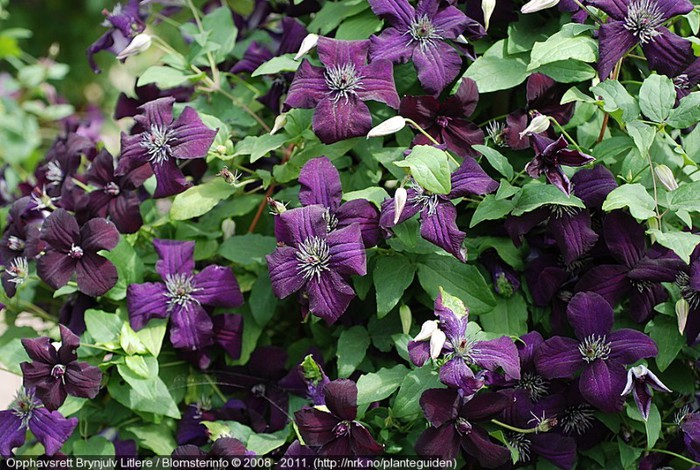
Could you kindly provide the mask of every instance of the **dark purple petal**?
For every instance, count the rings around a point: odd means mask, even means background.
[[[370,39],[371,42],[369,52],[372,61],[388,60],[394,63],[406,63],[411,59],[414,48],[407,39],[404,31],[393,27],[389,27],[380,34],[371,36]]]
[[[192,293],[193,298],[203,305],[234,308],[243,304],[243,298],[236,277],[231,269],[215,265],[210,265],[194,276],[193,283],[198,290]]]
[[[80,229],[74,216],[73,216],[63,209],[59,208],[46,218],[41,229],[41,238],[56,250],[61,252],[66,253],[70,250],[73,244],[79,244],[80,240]]]
[[[501,412],[507,407],[513,404],[513,400],[512,395],[501,392],[491,392],[477,395],[462,406],[459,415],[471,421],[479,421],[487,419]]]
[[[90,219],[80,230],[81,238],[80,246],[86,252],[95,252],[101,250],[110,250],[116,247],[119,242],[119,233],[114,224],[102,218]]]
[[[76,263],[76,280],[80,291],[89,296],[96,297],[104,294],[115,286],[119,278],[117,270],[112,262],[103,257],[93,253],[87,253]]]
[[[364,245],[368,248],[377,245],[381,237],[379,225],[379,214],[375,206],[367,200],[361,199],[355,199],[342,204],[334,214],[338,220],[338,228],[340,228],[355,224],[359,226],[361,231]]]
[[[399,113],[403,117],[414,120],[422,128],[427,129],[433,126],[438,115],[438,112],[442,111],[440,103],[435,97],[427,95],[425,96],[404,96],[401,101]]]
[[[157,185],[153,195],[154,198],[161,198],[170,196],[181,193],[191,186],[182,172],[174,159],[168,159],[159,163],[153,163],[151,166],[156,177]]]
[[[442,201],[436,205],[434,213],[431,215],[428,209],[423,209],[421,216],[421,222],[420,233],[423,238],[448,252],[452,254],[460,261],[466,262],[465,255],[462,245],[466,236],[465,232],[460,231],[456,223],[457,211],[453,204],[448,201]]]
[[[384,448],[382,445],[378,444],[366,428],[361,424],[357,422],[351,422],[351,446],[353,451],[353,455],[365,458],[368,456],[383,454]]]
[[[429,93],[435,95],[441,93],[443,89],[455,79],[461,68],[462,64],[462,60],[457,51],[449,45],[440,41],[433,45],[423,48],[418,47],[414,49],[412,58],[416,68],[419,80],[423,88]]]
[[[621,395],[624,389],[626,380],[626,372],[624,366],[614,361],[606,361],[599,359],[587,365],[584,369],[581,376],[579,384],[579,389],[583,397],[594,406],[605,412],[611,413],[615,413],[621,410],[624,399]]]
[[[630,298],[629,308],[630,316],[638,323],[646,322],[650,318],[653,313],[655,306],[663,302],[669,297],[664,287],[659,284],[654,284],[647,286],[641,283],[639,288],[630,289],[629,299]]]
[[[213,456],[247,456],[251,454],[242,442],[232,437],[223,437],[216,440],[212,445],[209,454]]]
[[[334,415],[343,420],[353,420],[356,418],[357,406],[357,387],[354,381],[343,379],[339,379],[330,382],[324,386],[323,392],[325,397],[325,401],[326,405],[330,411]]]
[[[632,286],[627,278],[628,268],[618,265],[600,265],[592,268],[585,273],[577,284],[575,290],[579,292],[591,291],[601,295],[611,306],[627,294]]]
[[[152,126],[156,126],[162,128],[168,128],[173,121],[173,105],[176,98],[168,96],[151,101],[139,107],[141,114],[135,117],[136,121],[143,125],[145,129]]]
[[[369,65],[361,68],[358,73],[363,76],[361,88],[357,89],[357,95],[362,101],[370,100],[382,102],[395,109],[399,109],[400,100],[395,87],[393,73],[393,64],[388,60],[374,59]]]
[[[531,435],[530,439],[533,451],[541,457],[548,460],[562,470],[568,470],[573,468],[576,461],[576,442],[573,438],[560,435],[552,432]]]
[[[455,419],[457,413],[456,406],[459,396],[457,391],[453,389],[428,389],[423,392],[420,398],[420,405],[427,420],[432,426],[437,427],[451,420]]]
[[[210,317],[200,305],[191,302],[184,307],[176,306],[172,309],[170,329],[170,338],[171,342],[175,348],[188,350],[192,351],[201,349],[213,343],[213,324]]]
[[[309,298],[309,311],[325,320],[328,325],[332,324],[344,313],[355,294],[351,286],[336,273],[331,271],[322,274],[318,279],[314,278],[310,279],[306,286]]]
[[[488,433],[479,426],[473,426],[470,433],[464,436],[462,442],[462,446],[467,453],[477,458],[480,464],[486,468],[494,468],[504,464],[509,460],[511,456],[510,452],[505,446],[497,444],[491,441]]]
[[[134,330],[141,330],[153,318],[166,318],[169,312],[168,297],[166,297],[168,291],[164,283],[145,283],[143,284],[132,284],[127,287],[127,305],[129,314],[130,324]]]
[[[76,260],[72,258],[65,253],[49,250],[37,261],[37,272],[40,278],[55,290],[67,284],[76,268]]]
[[[201,120],[197,112],[191,107],[186,107],[172,126],[172,130],[176,136],[176,142],[172,147],[172,156],[176,158],[187,159],[202,158],[206,156],[217,134],[217,130],[212,130],[205,126]]]
[[[647,251],[645,256],[640,259],[628,273],[628,277],[634,281],[671,282],[675,281],[678,272],[684,269],[686,265],[673,251],[655,245]]]
[[[461,119],[453,119],[449,124],[442,132],[442,138],[447,147],[461,156],[474,158],[478,156],[478,152],[472,148],[475,145],[480,145],[484,143],[484,134],[482,130],[474,124],[468,121]]]
[[[92,366],[85,362],[75,363],[67,365],[64,379],[66,392],[70,395],[78,397],[91,399],[96,397],[100,389],[102,377],[102,373],[98,367]]]
[[[110,201],[107,207],[107,215],[121,233],[134,233],[138,231],[143,224],[143,220],[140,213],[139,207],[141,202],[135,192],[123,193]]]
[[[645,56],[651,69],[670,76],[674,76],[683,70],[688,63],[689,58],[693,57],[693,50],[691,42],[677,35],[672,33],[665,26],[657,29],[661,34],[655,37],[654,40],[642,45]],[[681,0],[680,4],[687,3]]]
[[[321,446],[335,439],[335,435],[332,431],[334,427],[340,420],[332,414],[308,407],[305,407],[295,413],[295,419],[301,435],[305,443],[310,446]]]
[[[369,40],[361,40],[353,41],[337,40],[324,37],[319,37],[317,45],[317,51],[320,61],[327,67],[351,64],[358,68],[366,66],[368,49],[370,44]]]
[[[298,272],[299,261],[296,256],[297,250],[291,247],[279,247],[276,251],[266,257],[269,268],[269,273],[274,294],[279,298],[285,298],[303,287],[306,281],[303,275]]]
[[[365,247],[362,240],[362,234],[358,225],[351,225],[349,226],[335,230],[328,234],[327,241],[330,251],[330,257],[329,268],[343,276],[359,275],[362,276],[367,273]]]
[[[602,10],[606,13],[612,18],[619,21],[624,19],[626,17],[628,10],[628,4],[631,3],[627,0],[588,0],[587,3],[593,6]]]
[[[367,105],[354,95],[350,95],[347,99],[340,97],[337,101],[330,98],[326,98],[320,101],[316,107],[313,118],[313,130],[324,144],[331,144],[348,138],[365,136],[372,127],[371,115]]]
[[[464,32],[465,29],[469,23],[469,20],[463,12],[454,6],[448,6],[437,11],[431,19],[432,24],[441,31],[441,36],[446,39],[454,39]],[[419,11],[425,3],[432,3],[437,7],[439,2],[432,0],[422,0],[419,5]]]
[[[556,336],[545,341],[539,349],[535,357],[535,364],[537,369],[544,377],[549,379],[558,378],[573,378],[577,371],[581,369],[585,364],[578,348],[579,344],[575,339]]]
[[[453,423],[449,422],[437,428],[431,427],[425,430],[419,437],[415,444],[415,449],[418,455],[429,457],[435,457],[447,460],[451,460],[457,457],[460,447],[460,436],[457,432]]]
[[[47,455],[53,455],[58,452],[77,426],[79,422],[77,418],[66,419],[61,414],[56,411],[49,412],[46,408],[39,408],[33,411],[32,417],[29,423],[29,428],[39,442],[43,444]]]
[[[50,337],[45,337],[33,338],[22,338],[21,342],[28,355],[33,361],[50,365],[58,364],[59,360],[58,354],[56,350],[53,346]]]
[[[595,244],[598,239],[598,234],[593,231],[591,227],[591,218],[590,214],[587,210],[583,210],[572,216],[565,214],[559,217],[551,217],[548,226],[551,233],[554,237],[563,255],[565,264],[569,265],[587,253]]]
[[[408,344],[408,352],[412,363],[418,367],[422,367],[430,358],[430,346],[429,342],[425,341],[410,341]]]
[[[475,81],[465,76],[461,81],[458,89],[456,93],[447,98],[440,108],[440,113],[447,116],[462,118],[466,116],[470,116],[474,111],[479,100],[478,88]]]
[[[634,218],[622,211],[614,211],[605,217],[603,227],[605,241],[608,248],[617,261],[631,268],[638,262],[645,252],[645,232],[644,227],[637,222]]]
[[[144,138],[143,134],[133,135],[128,135],[122,132],[121,137],[121,154],[116,168],[114,174],[119,176],[124,175],[148,163],[149,163],[149,156],[145,148],[141,145]]]
[[[462,391],[464,395],[468,396],[477,392],[483,385],[483,381],[476,378],[473,372],[461,357],[453,357],[440,368],[440,381],[449,387],[453,387]]]
[[[587,208],[600,208],[608,194],[618,186],[614,176],[604,165],[597,165],[591,169],[583,169],[577,172],[572,178],[573,190],[576,196],[583,200]]]
[[[327,224],[324,218],[326,210],[323,206],[317,205],[309,206],[288,210],[279,215],[279,220],[282,227],[287,234],[291,242],[296,245],[300,244],[312,237],[325,237],[327,230]]]
[[[474,344],[473,348],[471,353],[475,363],[488,370],[495,371],[500,367],[505,372],[507,379],[516,380],[520,379],[520,363],[517,349],[513,342],[509,337],[504,336],[496,339],[485,341],[480,341]]]
[[[293,108],[313,108],[322,100],[326,98],[329,91],[326,81],[323,68],[312,66],[308,61],[304,60],[295,74],[294,79],[291,84],[284,104]]]
[[[598,73],[601,80],[602,81],[608,78],[618,61],[639,42],[636,36],[626,29],[623,21],[615,21],[610,23],[606,23],[601,26],[599,30],[599,50]]]
[[[342,195],[342,188],[338,171],[327,157],[320,157],[308,161],[301,170],[298,179],[301,186],[299,193],[299,200],[304,205],[318,204],[328,208],[334,211],[340,206]]]
[[[192,241],[182,241],[172,240],[156,239],[152,242],[159,257],[155,267],[157,272],[164,280],[169,276],[179,274],[190,275],[194,269],[194,255],[195,243]]]
[[[215,342],[222,346],[231,358],[235,360],[239,358],[241,354],[243,331],[243,316],[235,314],[223,314],[214,316],[212,319],[214,330],[214,338]]]
[[[392,26],[399,26],[408,27],[413,19],[415,12],[414,8],[405,0],[372,0],[369,2],[373,12],[378,16],[384,19],[387,19]]]
[[[451,176],[451,183],[452,189],[448,197],[451,199],[473,195],[484,195],[492,192],[498,189],[499,183],[488,176],[478,163],[473,158],[465,158],[461,165]]]
[[[592,292],[580,292],[573,297],[569,303],[567,309],[567,317],[577,336],[581,340],[592,335],[599,336],[605,336],[612,330],[614,313],[612,307],[603,297],[596,293]]]
[[[262,64],[275,57],[275,55],[265,46],[253,40],[246,50],[241,60],[236,63],[230,70],[230,73],[236,74],[241,73],[251,73],[257,69]]]
[[[507,116],[506,119],[507,126],[504,131],[507,146],[515,150],[522,150],[530,147],[530,142],[527,136],[520,137],[520,133],[522,132],[527,128],[529,119],[526,110],[517,110]]]
[[[379,223],[380,227],[389,228],[401,223],[414,216],[421,211],[422,207],[420,204],[411,202],[416,195],[416,191],[410,188],[407,192],[407,200],[403,210],[397,222],[393,223],[396,215],[395,208],[396,203],[394,198],[386,199],[382,202],[380,218]]]
[[[643,333],[632,329],[621,329],[611,333],[607,338],[611,344],[611,351],[608,362],[616,362],[625,365],[633,364],[639,360],[644,358],[655,357],[658,353],[658,349],[654,341]]]
[[[15,414],[12,410],[6,410],[4,411],[0,411],[0,456],[7,458],[13,456],[12,449],[20,446],[25,443],[26,428],[23,427],[21,418]]]
[[[646,420],[648,419],[652,402],[651,390],[647,384],[643,382],[635,382],[633,389],[633,396],[636,404],[643,418]]]

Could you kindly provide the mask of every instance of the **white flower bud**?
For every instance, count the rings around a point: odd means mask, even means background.
[[[466,44],[470,44],[469,43],[467,39],[464,35],[460,34],[454,41],[458,43],[466,45]]]
[[[681,298],[676,302],[675,307],[675,311],[677,318],[679,334],[684,334],[689,314],[690,309],[690,305],[685,299]]]
[[[304,55],[315,47],[316,47],[319,38],[320,37],[316,34],[311,33],[306,36],[303,41],[297,53],[294,58],[294,60],[298,60]]]
[[[656,176],[661,183],[668,191],[672,191],[677,190],[679,186],[670,168],[664,164],[660,164],[655,166],[654,171]]]
[[[276,133],[286,125],[287,121],[287,117],[286,113],[282,113],[276,117],[272,128],[269,133],[270,135],[274,135]]]
[[[371,129],[367,134],[367,138],[384,136],[393,134],[399,131],[405,127],[406,123],[405,119],[401,116],[395,116],[388,119]]]
[[[128,46],[119,53],[116,58],[120,60],[123,60],[131,56],[136,55],[145,51],[151,46],[152,40],[150,35],[142,33],[134,37],[131,41]]]
[[[481,5],[482,10],[484,18],[484,26],[486,30],[488,30],[491,17],[495,9],[496,4],[496,0],[482,0]]]
[[[407,199],[407,192],[405,188],[399,187],[396,191],[394,197],[394,204],[395,214],[393,222],[395,224],[397,224],[400,218],[405,206]]]
[[[424,341],[429,339],[436,330],[438,330],[438,320],[429,320],[424,322],[419,333],[414,339],[414,341]]]
[[[545,115],[536,115],[532,120],[525,130],[520,133],[520,138],[524,138],[522,137],[533,134],[539,134],[546,131],[550,126],[550,122],[549,118]]]
[[[445,334],[442,330],[438,329],[431,335],[430,341],[430,356],[432,359],[436,359],[439,357],[443,347],[447,339]]]
[[[536,12],[556,6],[559,2],[559,0],[532,0],[522,6],[521,11],[522,13],[527,14]]]
[[[221,228],[223,235],[224,240],[232,237],[235,233],[236,224],[234,220],[230,219],[224,219],[221,224]]]

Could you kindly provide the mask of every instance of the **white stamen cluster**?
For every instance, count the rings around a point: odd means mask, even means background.
[[[412,20],[408,30],[405,34],[409,35],[410,39],[407,45],[417,42],[420,49],[424,51],[433,46],[437,40],[443,40],[441,29],[435,27],[427,15],[421,15],[416,17]]]
[[[298,271],[306,279],[310,279],[314,277],[318,280],[322,272],[329,270],[330,254],[330,250],[326,241],[318,237],[314,236],[307,239],[297,247],[296,257],[298,261],[297,267]]]
[[[661,34],[657,29],[664,23],[664,15],[656,0],[632,0],[628,7],[628,13],[624,20],[624,28],[631,32],[643,45],[652,41]]]
[[[6,271],[10,276],[9,282],[19,285],[23,284],[27,277],[29,273],[28,262],[27,258],[23,257],[18,257],[13,259],[13,260],[10,264],[6,269]]]
[[[578,348],[585,362],[590,363],[598,359],[607,360],[611,351],[611,343],[607,339],[605,335],[597,335],[593,334],[585,338],[579,344]]]
[[[345,98],[346,104],[349,100],[350,96],[357,96],[357,90],[362,90],[362,80],[364,76],[360,75],[356,69],[354,64],[349,63],[344,65],[327,67],[325,74],[325,82],[330,91],[334,102],[338,102],[341,98]]]
[[[690,278],[688,274],[684,272],[680,272],[676,278],[676,283],[680,290],[682,298],[686,300],[692,310],[700,309],[700,292],[694,289],[690,284]]]
[[[153,124],[148,131],[144,133],[140,145],[147,150],[150,162],[157,165],[161,164],[168,160],[172,155],[172,145],[176,139],[175,132],[170,128]]]
[[[55,161],[50,161],[47,165],[46,179],[52,182],[48,186],[54,186],[59,184],[62,182],[64,175],[63,171],[61,168],[59,163]]]
[[[166,288],[168,292],[164,295],[169,299],[167,303],[168,305],[167,311],[169,312],[177,306],[182,308],[187,307],[191,302],[200,303],[191,295],[194,293],[201,290],[201,288],[197,288],[193,280],[193,275],[185,273],[168,274],[165,279]]]

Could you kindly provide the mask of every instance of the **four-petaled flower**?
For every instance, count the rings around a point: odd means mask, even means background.
[[[62,209],[56,209],[44,222],[41,232],[41,238],[48,244],[45,253],[37,262],[37,274],[48,284],[55,289],[66,285],[74,273],[77,273],[76,279],[79,290],[85,294],[95,297],[104,294],[114,286],[118,279],[118,273],[112,262],[96,253],[101,250],[111,250],[118,244],[120,235],[113,223],[101,218],[92,219],[80,227],[74,216]]]
[[[328,144],[352,137],[365,136],[372,127],[372,119],[369,109],[364,101],[370,100],[382,102],[393,108],[399,108],[399,98],[394,85],[392,64],[387,60],[374,60],[367,65],[367,54],[369,47],[369,41],[341,41],[320,37],[317,44],[318,56],[325,68],[312,66],[308,61],[304,61],[297,71],[285,101],[286,106],[294,108],[315,108],[313,119],[313,129],[322,142]]]
[[[87,53],[88,62],[95,73],[100,73],[101,71],[94,60],[94,55],[99,52],[105,50],[109,51],[116,55],[122,52],[131,42],[133,38],[145,30],[144,16],[140,11],[140,0],[129,0],[125,7],[118,3],[112,12],[104,10],[103,13],[106,17],[103,25],[110,27],[105,33],[88,48]]]
[[[564,136],[560,136],[556,141],[544,136],[535,134],[531,137],[532,141],[532,146],[535,151],[535,156],[533,160],[526,165],[526,172],[533,178],[537,178],[544,173],[547,180],[567,195],[571,193],[571,185],[570,181],[562,169],[561,165],[576,167],[584,166],[594,161],[595,158],[576,150],[567,149],[568,144]]]
[[[243,304],[243,300],[238,283],[231,269],[216,265],[210,265],[194,275],[194,242],[186,241],[158,240],[153,242],[160,259],[156,264],[156,270],[164,282],[152,282],[129,285],[127,289],[127,301],[130,323],[135,330],[140,330],[153,318],[171,318],[170,339],[175,348],[191,351],[200,350],[217,342],[235,359],[240,355],[240,333],[236,333],[240,328],[240,321],[228,321],[236,315],[227,314],[211,317],[203,306],[235,308]]]
[[[283,298],[300,291],[309,304],[310,312],[324,319],[328,324],[332,324],[344,313],[355,294],[352,288],[345,280],[351,275],[366,275],[366,256],[360,226],[355,224],[328,232],[327,209],[320,205],[311,205],[286,211],[279,215],[280,229],[278,233],[280,245],[273,254],[267,256],[273,291],[277,297]]]
[[[28,389],[34,388],[36,395],[48,409],[52,411],[58,409],[64,402],[68,395],[84,398],[94,398],[99,392],[102,375],[100,369],[85,362],[78,362],[76,351],[80,344],[80,338],[63,325],[60,325],[61,343],[59,348],[54,347],[50,338],[44,337],[33,339],[22,339],[22,344],[33,362],[24,362],[20,364],[23,373],[24,387]]]
[[[612,331],[614,314],[612,308],[599,294],[589,292],[575,294],[568,305],[567,314],[569,322],[574,329],[576,339],[555,336],[547,340],[541,345],[535,358],[536,367],[547,379],[564,378],[574,378],[578,371],[582,371],[579,386],[581,394],[590,403],[605,412],[618,412],[622,407],[622,393],[625,387],[626,377],[625,365],[632,364],[641,359],[655,356],[658,351],[656,344],[642,332],[630,329],[623,329]]]
[[[139,107],[142,113],[134,118],[142,131],[134,135],[121,134],[121,156],[114,175],[122,176],[143,165],[149,163],[157,178],[157,184],[153,197],[158,198],[165,197],[180,193],[190,186],[175,159],[195,159],[205,157],[216,136],[217,131],[210,129],[203,124],[196,111],[190,107],[186,107],[177,119],[173,120],[173,104],[176,98],[164,96]]]

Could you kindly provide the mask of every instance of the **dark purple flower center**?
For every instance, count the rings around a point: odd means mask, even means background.
[[[591,363],[598,359],[607,360],[611,351],[611,343],[607,339],[605,335],[597,335],[593,334],[585,338],[580,342],[578,347],[584,361],[588,363]]]
[[[114,182],[109,182],[103,189],[104,193],[115,197],[119,195],[120,193],[120,189],[118,185]]]
[[[68,253],[68,256],[74,259],[79,259],[83,257],[84,253],[83,249],[79,246],[72,244],[72,245]]]
[[[516,387],[527,391],[532,401],[537,402],[548,393],[549,382],[541,376],[530,372],[522,373],[522,375]]]
[[[592,407],[586,404],[581,404],[569,407],[564,410],[559,418],[559,422],[563,428],[564,432],[569,435],[575,434],[579,436],[583,434],[593,426],[593,422],[595,411]]]
[[[319,279],[322,272],[329,270],[330,254],[330,250],[326,241],[319,237],[314,236],[307,239],[302,243],[298,245],[297,250],[296,257],[298,261],[297,267],[298,271],[304,278],[309,279],[315,277]]]
[[[472,426],[471,423],[464,418],[460,417],[455,422],[454,426],[458,433],[462,435],[466,435],[470,434],[472,430]]]
[[[169,159],[172,155],[172,150],[171,146],[174,142],[176,138],[174,130],[168,127],[159,126],[154,124],[150,126],[150,130],[144,133],[140,145],[147,150],[149,157],[149,161],[154,164],[161,164]]]
[[[59,163],[55,161],[51,161],[47,164],[47,168],[46,179],[52,182],[48,185],[51,186],[59,185],[62,181],[64,177],[64,174]]]
[[[676,278],[676,283],[680,290],[681,296],[687,301],[689,305],[691,310],[695,310],[700,308],[700,292],[693,288],[690,281],[691,281],[690,276],[684,272],[680,272]]]
[[[22,423],[22,427],[26,427],[31,419],[34,410],[42,406],[36,399],[33,392],[22,387],[17,392],[15,398],[9,408],[15,415],[21,419]]]
[[[656,0],[632,0],[629,5],[627,14],[624,20],[624,28],[632,33],[643,44],[653,41],[655,37],[661,34],[657,29],[664,23],[664,15]]]
[[[192,297],[193,293],[201,290],[201,288],[197,288],[193,280],[193,275],[185,273],[178,273],[174,274],[166,275],[165,282],[166,288],[168,292],[164,295],[169,299],[167,303],[168,307],[167,310],[170,311],[177,306],[184,308],[188,306],[192,302],[199,303],[196,299]]]
[[[10,236],[9,238],[8,236],[8,241],[7,245],[10,250],[15,251],[21,251],[25,248],[26,244],[25,241],[15,236]]]
[[[66,372],[66,366],[62,364],[58,364],[54,365],[51,371],[51,376],[58,379],[58,378],[62,379]]]
[[[13,260],[10,264],[6,269],[7,274],[10,276],[9,281],[17,285],[24,283],[29,273],[28,262],[27,258],[23,257],[18,257],[13,259]]]
[[[350,421],[345,420],[340,422],[333,427],[332,431],[336,438],[340,438],[341,437],[350,435],[351,425]]]
[[[443,38],[440,33],[443,31],[434,26],[430,18],[426,15],[421,15],[414,18],[409,26],[407,33],[410,36],[409,45],[414,42],[417,42],[419,47],[424,50],[434,45],[435,40],[442,40]]]
[[[342,65],[328,67],[325,72],[325,81],[334,102],[338,101],[343,97],[347,103],[351,95],[357,95],[357,90],[362,90],[362,79],[365,77],[360,75],[356,69],[354,64],[346,64]]]
[[[516,451],[517,457],[517,462],[525,463],[530,460],[530,450],[531,442],[525,434],[519,433],[509,432],[505,436],[510,448]]]

